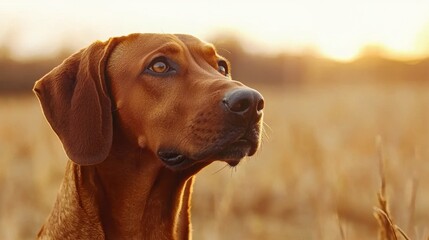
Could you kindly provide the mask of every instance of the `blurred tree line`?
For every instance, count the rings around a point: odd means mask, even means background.
[[[336,61],[319,56],[315,53],[306,53],[299,55],[293,55],[280,52],[276,55],[251,54],[243,48],[238,38],[230,37],[218,37],[213,40],[218,50],[232,62],[232,73],[235,78],[245,82],[255,82],[270,85],[293,85],[316,84],[368,82],[389,82],[408,81],[424,83],[429,83],[429,58],[422,59],[411,61],[403,61],[391,59],[384,57],[383,50],[378,47],[371,46],[364,48],[361,54],[356,60],[349,62],[342,62]]]
[[[53,58],[41,59],[35,59],[22,61],[16,60],[9,58],[0,58],[0,93],[19,93],[30,92],[34,84],[34,82],[50,71],[54,67],[63,61],[58,58],[60,57],[51,57]]]
[[[239,38],[232,36],[224,36],[218,35],[212,41],[222,55],[228,58],[232,64],[232,73],[234,78],[243,82],[273,86],[298,86],[312,84],[347,83],[360,82],[391,82],[408,81],[424,83],[429,83],[429,58],[408,62],[384,58],[380,52],[368,50],[355,60],[350,62],[339,62],[321,57],[316,54],[310,54],[294,55],[281,52],[274,55],[252,53],[244,48]],[[30,92],[35,81],[41,77],[63,61],[72,52],[64,50],[56,56],[48,58],[40,58],[28,60],[18,60],[11,57],[9,48],[2,46],[0,50],[0,93],[21,93]]]

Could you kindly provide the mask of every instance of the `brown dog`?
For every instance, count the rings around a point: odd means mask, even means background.
[[[148,34],[134,34],[124,37],[113,38],[106,42],[96,42],[70,57],[37,82],[34,89],[39,99],[48,122],[59,137],[69,158],[63,183],[53,210],[38,236],[43,239],[190,239],[190,202],[194,175],[205,166],[216,160],[222,160],[235,167],[243,157],[253,155],[259,146],[264,102],[262,96],[256,91],[230,79],[230,68],[227,60],[217,54],[213,46],[188,35]]]

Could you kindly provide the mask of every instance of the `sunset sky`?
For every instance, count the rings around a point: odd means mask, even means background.
[[[244,41],[244,46],[248,51],[274,53],[283,50],[293,53],[314,51],[328,57],[340,60],[349,60],[357,56],[363,47],[370,45],[385,48],[389,56],[410,59],[429,55],[429,0],[423,0],[301,0],[262,0],[258,1],[208,0],[190,0],[176,1],[172,0],[140,1],[105,1],[76,0],[70,1],[58,0],[54,1],[42,0],[33,1],[27,0],[0,0],[0,46],[11,47],[15,57],[26,58],[53,54],[67,44],[72,51],[86,46],[96,39],[106,40],[110,36],[123,35],[134,32],[186,33],[208,40],[217,33],[234,33]]]

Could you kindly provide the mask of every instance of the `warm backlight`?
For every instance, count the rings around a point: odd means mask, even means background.
[[[19,57],[52,54],[67,45],[74,49],[84,46],[95,39],[105,39],[113,35],[121,35],[133,32],[160,32],[189,33],[208,40],[214,34],[220,34],[225,32],[234,33],[248,43],[248,51],[277,52],[281,50],[298,53],[312,49],[324,56],[340,60],[349,60],[358,56],[362,48],[369,46],[380,46],[390,57],[405,58],[413,58],[425,56],[429,51],[429,1],[411,0],[369,0],[349,1],[335,0],[319,1],[313,0],[291,1],[266,0],[262,1],[213,1],[209,0],[181,1],[168,0],[160,1],[125,1],[121,2],[76,0],[72,1],[52,1],[44,0],[36,1],[16,0],[0,4],[0,43],[12,48],[12,52]]]

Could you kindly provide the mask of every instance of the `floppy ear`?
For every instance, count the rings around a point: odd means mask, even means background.
[[[120,40],[113,38],[106,42],[96,42],[68,58],[61,64],[35,83],[34,91],[39,99],[41,105],[45,116],[52,128],[61,140],[66,153],[71,160],[80,165],[90,165],[99,163],[105,160],[111,148],[113,131],[111,109],[111,103],[106,82],[106,70],[107,60],[111,52]]]

